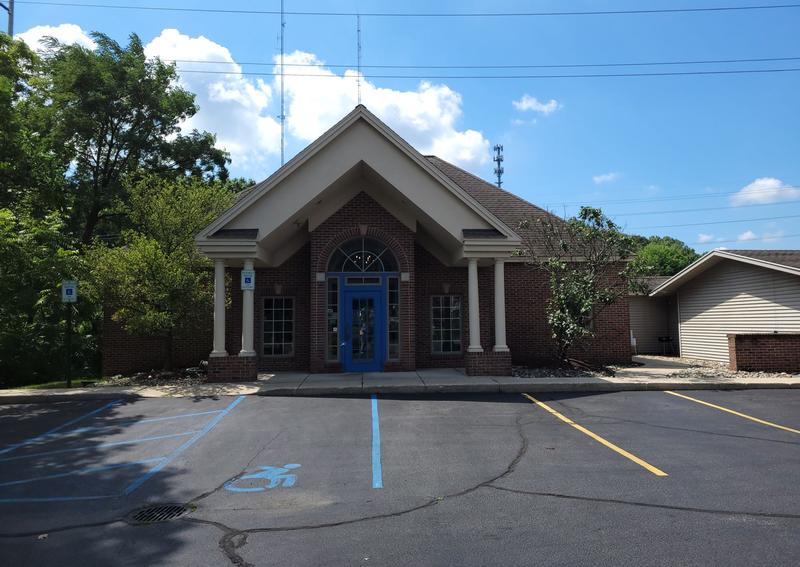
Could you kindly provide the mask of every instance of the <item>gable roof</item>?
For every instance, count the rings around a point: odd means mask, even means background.
[[[470,193],[428,160],[384,123],[362,105],[357,107],[265,180],[242,192],[231,206],[201,231],[196,240],[200,242],[211,237],[257,200],[274,188],[356,122],[362,120],[369,124],[460,201],[510,242],[520,242],[517,233],[499,218]]]
[[[788,267],[800,268],[800,250],[727,250],[728,253],[777,264]]]
[[[800,276],[800,250],[714,250],[707,253],[680,272],[651,291],[650,296],[666,295],[671,293],[684,284],[719,263],[726,260],[740,262],[795,275]]]
[[[464,170],[436,156],[425,156],[429,161],[455,183],[491,212],[505,224],[526,240],[535,245],[541,238],[536,230],[520,227],[519,223],[524,220],[549,219],[556,222],[564,222],[561,218],[547,211]]]

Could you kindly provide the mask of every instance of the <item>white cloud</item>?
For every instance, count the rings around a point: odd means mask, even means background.
[[[730,198],[733,205],[740,205],[770,203],[800,199],[800,188],[789,187],[780,179],[769,177],[763,177],[755,180],[741,189]]]
[[[41,25],[35,26],[22,33],[16,35],[15,37],[22,40],[26,43],[33,49],[39,51],[44,50],[44,46],[39,42],[42,38],[50,36],[55,38],[64,44],[77,44],[90,49],[94,49],[96,44],[89,35],[82,30],[79,25],[68,23],[64,23],[57,26]]]
[[[617,180],[622,176],[616,172],[608,172],[610,173],[601,174],[593,176],[592,178],[595,184],[600,184],[609,183]]]
[[[489,143],[482,133],[473,129],[459,130],[456,125],[462,113],[462,96],[447,86],[422,81],[415,90],[404,91],[378,87],[363,78],[361,82],[362,103],[423,154],[433,153],[445,159],[467,167],[485,164],[489,157]],[[325,68],[324,63],[311,53],[296,51],[285,56],[285,64],[301,64],[305,67],[287,67],[286,74],[298,73],[320,75],[324,78],[285,76],[285,89],[287,100],[287,126],[290,134],[303,141],[312,141],[357,105],[356,71],[346,70],[343,75],[338,75]],[[277,89],[280,81],[276,76],[275,84]],[[276,65],[275,72],[280,70]]]
[[[149,58],[159,57],[166,62],[175,60],[210,61],[225,63],[178,63],[181,85],[195,94],[199,111],[182,125],[183,132],[187,132],[193,129],[205,130],[217,134],[217,146],[229,151],[235,167],[259,178],[265,174],[261,165],[269,154],[280,153],[280,126],[276,119],[267,113],[272,99],[272,88],[261,79],[251,79],[234,73],[241,72],[241,68],[234,60],[227,48],[203,36],[191,37],[173,29],[165,29],[145,46],[145,53]],[[191,73],[192,70],[223,72],[219,74]]]
[[[701,243],[705,243],[710,242],[714,240],[714,235],[705,233],[701,233],[699,234],[698,235],[698,242]]]
[[[737,238],[738,241],[750,241],[758,239],[758,236],[751,230],[747,230],[739,235]]]
[[[527,94],[525,94],[518,100],[512,101],[513,106],[520,111],[530,111],[539,113],[545,115],[545,116],[553,113],[562,107],[558,100],[552,99],[547,102],[543,102],[534,97]]]

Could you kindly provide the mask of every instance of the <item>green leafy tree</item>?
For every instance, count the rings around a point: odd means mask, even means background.
[[[180,124],[197,112],[193,95],[178,86],[175,66],[146,58],[140,38],[133,33],[126,48],[102,33],[92,33],[97,46],[94,51],[78,45],[63,45],[50,37],[41,72],[31,80],[31,92],[25,103],[26,118],[47,142],[66,179],[65,190],[50,197],[57,202],[51,204],[69,214],[71,230],[84,246],[90,244],[100,225],[113,235],[118,227],[118,202],[126,203],[124,177],[143,168],[167,176],[191,175],[208,178],[227,178],[228,154],[214,147],[215,137],[208,133],[195,131],[187,135],[180,134]]]
[[[638,268],[629,262],[636,245],[635,239],[621,231],[619,226],[597,208],[583,207],[577,216],[566,220],[553,216],[523,221],[519,226],[526,247],[519,252],[531,266],[545,271],[549,275],[550,293],[546,306],[547,319],[557,348],[557,358],[564,362],[577,344],[594,334],[594,321],[603,310],[633,290],[640,289]]]
[[[104,302],[112,317],[129,332],[136,335],[162,337],[167,345],[166,352],[170,354],[173,335],[190,329],[196,324],[204,306],[210,306],[214,294],[210,262],[199,253],[194,241],[195,235],[233,202],[234,195],[226,183],[192,178],[169,180],[150,175],[140,179],[128,187],[130,202],[126,211],[133,226],[121,234],[121,246],[111,247],[98,243],[88,251],[88,263],[91,269],[94,294],[97,300]],[[169,357],[163,364],[168,368],[173,366]]]
[[[655,236],[648,239],[647,243],[637,252],[634,262],[637,268],[644,274],[670,276],[674,275],[699,258],[699,254],[693,249],[680,240],[669,237],[659,237]]]
[[[82,259],[70,246],[63,233],[64,223],[55,212],[40,218],[33,218],[29,215],[15,213],[8,209],[0,209],[0,384],[7,386],[19,385],[40,379],[51,380],[63,373],[65,356],[63,351],[66,307],[60,303],[60,286],[62,279],[83,276]],[[78,312],[72,363],[74,368],[85,370],[95,366],[96,340],[92,324],[94,304],[83,300],[79,288],[79,303],[74,307]]]
[[[54,187],[63,187],[63,174],[49,149],[48,143],[32,128],[24,109],[31,95],[31,81],[41,69],[41,60],[24,42],[12,40],[8,35],[0,34],[0,206],[18,209],[20,204],[25,203],[32,192],[54,193]]]

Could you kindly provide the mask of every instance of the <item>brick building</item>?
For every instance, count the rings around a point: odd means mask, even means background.
[[[361,105],[266,180],[246,190],[237,202],[196,237],[200,250],[214,262],[215,292],[213,323],[196,334],[208,341],[210,380],[252,379],[258,370],[305,370],[313,372],[396,371],[435,367],[464,367],[469,374],[509,375],[512,363],[534,364],[552,361],[555,351],[546,319],[547,278],[513,256],[522,244],[519,221],[545,216],[549,213],[436,157],[422,155]],[[583,358],[608,363],[630,360],[628,304],[623,300],[605,310],[595,323],[595,337],[584,348]],[[136,348],[137,340],[121,341],[118,334],[106,338],[106,368]]]

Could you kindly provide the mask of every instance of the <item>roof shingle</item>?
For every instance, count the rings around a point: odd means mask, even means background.
[[[726,252],[742,256],[795,268],[800,268],[800,250],[726,250]]]
[[[447,162],[435,156],[425,156],[432,164],[477,201],[502,222],[526,241],[533,240],[533,245],[539,240],[537,231],[520,227],[520,222],[524,220],[531,221],[538,219],[549,219],[558,222],[564,222],[559,217],[454,165]]]

